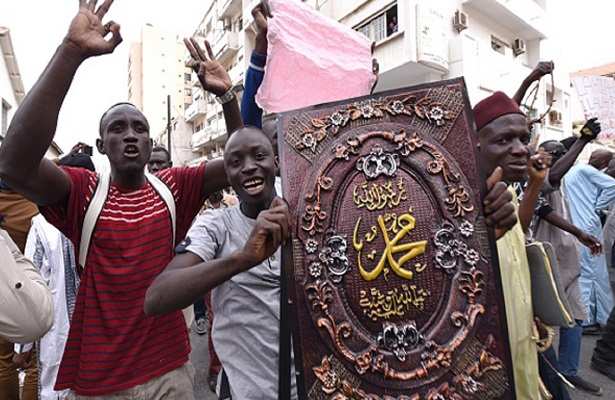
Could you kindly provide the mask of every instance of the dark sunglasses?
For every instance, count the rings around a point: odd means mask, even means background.
[[[555,150],[546,152],[552,156],[556,157],[560,157],[566,154],[567,152],[567,150]]]

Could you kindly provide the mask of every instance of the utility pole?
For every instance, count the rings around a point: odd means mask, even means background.
[[[169,151],[169,155],[172,154],[171,151],[171,128],[172,130],[171,121],[171,96],[167,94],[167,150]]]

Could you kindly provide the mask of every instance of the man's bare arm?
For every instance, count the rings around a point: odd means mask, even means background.
[[[232,82],[227,72],[224,68],[215,58],[209,42],[205,41],[205,47],[207,54],[205,52],[194,38],[184,39],[185,44],[192,57],[195,61],[192,68],[196,72],[203,89],[208,91],[219,97],[223,95],[232,89]],[[201,194],[203,197],[207,197],[212,193],[229,186],[222,160],[214,160],[206,164],[203,179]],[[222,105],[228,137],[237,129],[243,125],[242,119],[238,102],[235,96]]]
[[[554,68],[554,65],[552,61],[546,62],[543,61],[538,63],[538,64],[526,78],[522,82],[515,95],[511,98],[520,106],[528,89],[533,82],[539,80],[543,76],[552,72]]]
[[[188,252],[176,255],[167,267],[154,281],[147,291],[144,306],[144,310],[147,315],[154,315],[182,309],[192,304],[210,290],[230,279],[234,276],[251,268],[274,254],[278,247],[286,242],[290,234],[290,215],[287,204],[281,198],[275,198],[269,209],[262,211],[258,216],[254,227],[242,249],[236,251],[228,257],[205,261],[195,254]]]
[[[107,0],[96,10],[96,1],[80,0],[80,10],[71,23],[69,31],[37,82],[19,107],[13,118],[0,151],[0,177],[8,184],[27,198],[39,204],[57,204],[64,200],[70,191],[70,182],[66,174],[49,161],[43,156],[54,138],[59,112],[77,70],[83,61],[90,57],[112,52],[122,40],[119,31],[120,25],[111,21],[103,27],[102,20],[114,0]],[[104,39],[110,32],[112,37]]]

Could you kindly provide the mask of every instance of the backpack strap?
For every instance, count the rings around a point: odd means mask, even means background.
[[[175,246],[176,234],[176,213],[175,200],[171,191],[165,182],[164,183],[161,179],[154,175],[146,172],[145,175],[149,182],[157,193],[162,198],[165,203],[170,214],[172,226],[173,236],[173,246]]]
[[[110,173],[99,173],[96,187],[86,211],[82,228],[79,250],[79,264],[84,268],[93,232],[108,196],[110,184]],[[145,172],[145,176],[159,196],[161,197],[169,211],[171,219],[173,236],[173,246],[175,245],[176,227],[176,211],[174,198],[172,192],[164,182],[157,177]]]
[[[91,241],[93,231],[108,196],[110,181],[110,173],[99,173],[96,187],[86,211],[81,233],[79,251],[79,263],[82,268],[85,267],[85,263]]]

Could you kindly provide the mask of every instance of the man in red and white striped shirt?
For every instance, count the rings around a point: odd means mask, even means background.
[[[56,390],[71,389],[70,398],[86,397],[155,399],[163,398],[193,399],[193,369],[189,362],[190,347],[185,323],[181,311],[147,318],[143,311],[144,296],[149,285],[171,260],[174,244],[171,214],[161,196],[147,180],[144,171],[152,150],[148,121],[133,104],[121,103],[113,106],[102,116],[97,149],[108,157],[111,167],[111,181],[108,195],[95,227],[83,271],[69,334],[56,383]],[[97,9],[95,0],[80,0],[80,8],[65,37],[45,70],[15,114],[0,152],[0,177],[24,196],[42,206],[40,211],[73,242],[78,253],[85,213],[98,182],[98,175],[90,171],[57,166],[43,157],[54,136],[59,110],[79,65],[88,58],[112,52],[121,41],[119,24],[111,21],[103,26],[102,21],[113,1],[107,0]],[[213,161],[196,168],[173,168],[160,172],[158,176],[169,188],[174,198],[177,218],[175,236],[181,240],[206,197],[228,185],[222,162]],[[196,60],[194,67],[204,88],[221,98],[229,133],[241,122],[238,104],[231,91],[232,83],[223,67],[215,60],[207,42],[208,57],[194,41],[187,46]]]

